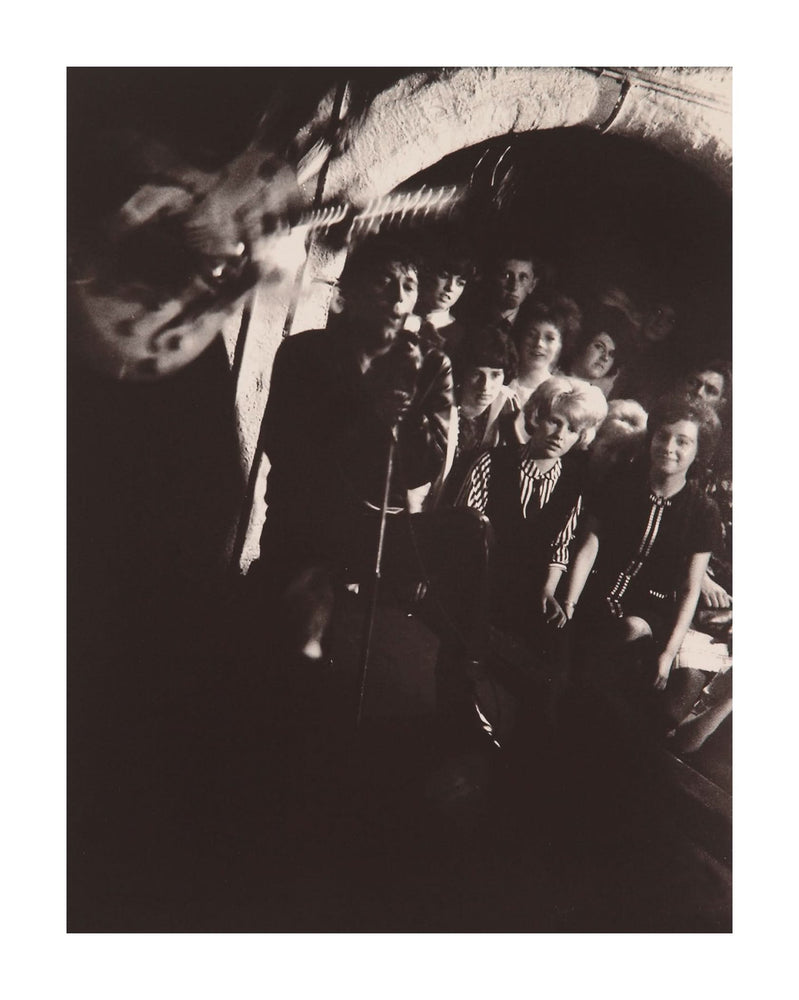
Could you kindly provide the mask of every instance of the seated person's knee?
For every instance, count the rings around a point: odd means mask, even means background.
[[[622,621],[622,642],[629,643],[651,639],[653,635],[651,627],[647,621],[637,616],[627,616]]]

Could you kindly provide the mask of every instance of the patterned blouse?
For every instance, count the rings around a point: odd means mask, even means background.
[[[547,472],[542,472],[533,459],[523,458],[519,466],[519,493],[522,516],[527,520],[531,502],[541,511],[548,503],[560,478],[563,466],[559,458]],[[465,484],[459,503],[476,509],[485,514],[488,503],[491,474],[491,452],[485,452],[475,462]],[[569,515],[568,519],[552,544],[550,564],[567,568],[569,559],[569,548],[575,532],[582,501],[578,498]]]

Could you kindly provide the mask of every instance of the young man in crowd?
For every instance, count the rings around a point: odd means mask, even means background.
[[[541,279],[542,265],[530,252],[522,248],[509,248],[497,256],[490,268],[488,277],[489,311],[488,320],[500,326],[507,332],[513,330],[521,307],[538,286]]]
[[[712,407],[722,420],[725,416],[731,394],[732,373],[730,363],[721,359],[715,359],[707,361],[700,361],[683,374],[680,386],[686,394]]]

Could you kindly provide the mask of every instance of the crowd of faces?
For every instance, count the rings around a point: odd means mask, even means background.
[[[473,276],[445,266],[419,269],[412,261],[391,261],[370,273],[346,294],[348,317],[371,340],[373,351],[392,344],[400,332],[411,328],[410,316],[435,317],[446,322],[453,320],[452,310],[457,307]],[[513,338],[517,348],[516,382],[534,388],[562,368],[568,340],[574,339],[574,318],[532,310],[525,313],[521,307],[529,306],[540,283],[534,260],[513,256],[499,260],[484,285],[484,296],[497,318],[514,316]],[[589,329],[569,355],[566,368],[569,374],[606,389],[605,381],[617,370],[621,346],[609,331]],[[508,367],[495,364],[476,364],[464,371],[457,386],[458,402],[469,415],[479,414],[492,405],[509,379]],[[684,393],[722,413],[729,398],[728,373],[701,366],[685,375],[679,387]],[[596,442],[597,453],[611,452],[618,441],[642,435],[646,417],[642,409],[630,417],[632,403],[628,401],[626,418],[613,406]],[[670,429],[669,443],[658,438],[657,462],[678,468],[689,468],[695,457],[697,430],[684,427]],[[673,307],[661,303],[645,314],[638,331],[642,342],[657,343],[671,335],[676,319]]]

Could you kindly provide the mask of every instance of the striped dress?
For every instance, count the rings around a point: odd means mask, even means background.
[[[534,461],[525,458],[523,448],[499,448],[483,454],[473,464],[460,498],[462,504],[479,510],[490,519],[496,542],[492,559],[494,621],[513,630],[527,632],[540,626],[540,593],[551,566],[566,567],[582,504],[583,464],[578,456],[569,455],[556,461],[549,470],[542,472]]]

